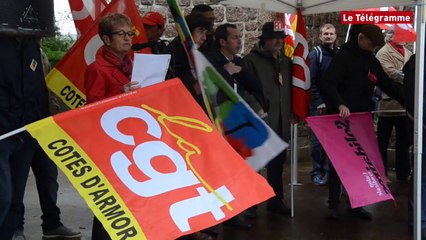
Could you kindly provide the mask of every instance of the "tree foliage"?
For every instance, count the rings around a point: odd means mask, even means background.
[[[55,35],[52,37],[43,38],[41,41],[41,46],[43,50],[46,54],[52,67],[54,67],[61,59],[71,47],[74,44],[75,40],[69,35],[61,35],[58,27],[55,27]]]

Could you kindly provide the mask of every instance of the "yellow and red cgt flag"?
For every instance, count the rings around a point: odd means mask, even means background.
[[[105,8],[108,4],[103,0],[91,0],[87,1],[81,0],[68,0],[72,15],[77,32],[78,36],[79,37],[88,31],[95,21],[95,20]]]
[[[308,56],[309,50],[306,36],[306,30],[303,18],[299,8],[297,11],[297,23],[295,39],[295,47],[293,61],[293,66],[292,70],[293,74],[292,83],[292,109],[294,114],[303,119],[308,116],[309,110],[309,105],[311,96],[310,69],[310,61]]]
[[[26,126],[27,130],[39,143],[49,156],[67,176],[108,232],[112,239],[173,239],[217,224],[231,218],[249,207],[272,197],[274,193],[263,177],[254,171],[225,140],[215,128],[178,78],[117,96],[35,122]]]
[[[294,50],[294,45],[296,28],[297,20],[297,15],[288,13],[284,13],[284,27],[285,35],[287,35],[284,39],[284,55],[285,55],[290,58],[293,58]]]
[[[136,35],[133,39],[133,42],[147,42],[140,16],[135,4],[134,0],[113,0],[98,17],[87,32],[80,37],[74,45],[61,60],[51,71],[46,78],[46,82],[49,89],[62,99],[67,106],[72,109],[83,106],[86,102],[84,86],[84,77],[85,71],[88,65],[95,61],[97,51],[103,44],[98,34],[98,24],[101,19],[101,17],[109,13],[119,12],[128,15],[132,21]],[[147,48],[145,51],[149,51]]]

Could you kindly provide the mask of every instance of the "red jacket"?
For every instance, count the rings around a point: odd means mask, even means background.
[[[130,80],[126,74],[122,72],[118,66],[107,59],[104,55],[102,50],[96,57],[96,61],[89,65],[86,70],[85,75],[85,80],[84,84],[86,92],[87,103],[92,103],[115,95],[122,94],[122,86],[130,82]]]

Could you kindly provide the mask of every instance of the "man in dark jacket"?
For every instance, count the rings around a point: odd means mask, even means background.
[[[253,74],[244,66],[242,58],[236,55],[241,51],[241,34],[236,25],[227,23],[218,27],[215,32],[215,39],[217,46],[216,50],[213,50],[206,54],[206,57],[232,88],[250,104],[254,101],[257,101],[262,108],[266,108],[262,91],[262,86],[258,78]]]
[[[4,134],[22,127],[25,125],[48,116],[48,109],[47,90],[44,81],[40,51],[40,47],[37,40],[29,37],[24,38],[0,37],[0,50],[2,53],[0,56],[0,135]],[[11,239],[21,220],[22,214],[22,210],[21,205],[24,197],[25,187],[31,163],[37,143],[27,132],[22,132],[0,141],[0,235],[2,239]]]
[[[327,112],[331,114],[339,114],[341,118],[346,118],[353,112],[368,112],[374,109],[372,98],[374,88],[374,84],[378,84],[381,88],[395,99],[403,103],[403,90],[401,85],[390,80],[373,54],[375,49],[384,45],[384,40],[380,28],[374,25],[358,25],[353,28],[351,32],[351,40],[340,48],[340,50],[333,59],[323,77],[319,79],[318,85],[321,93],[327,104]],[[330,212],[326,219],[332,220],[337,219],[341,192],[341,181],[331,163],[329,169],[329,200],[328,200]],[[361,219],[372,220],[372,215],[361,207],[350,210]]]
[[[242,59],[236,55],[241,51],[241,34],[236,25],[227,23],[216,28],[215,35],[215,40],[218,47],[211,51],[205,56],[234,90],[238,92],[240,96],[244,97],[244,95],[250,93],[260,99],[262,98],[262,89],[259,80],[244,67]],[[244,220],[240,215],[238,215],[233,218],[225,222],[225,224],[241,229],[249,229],[253,226]]]
[[[337,51],[335,46],[336,36],[336,31],[334,26],[330,24],[324,24],[320,29],[320,34],[319,36],[321,44],[317,46],[309,53],[309,57],[311,64],[310,70],[311,76],[311,88],[312,96],[309,108],[310,116],[317,116],[325,113],[326,109],[326,105],[319,92],[317,84],[318,79],[323,75]],[[312,181],[316,185],[324,185],[327,183],[326,176],[328,173],[328,159],[324,150],[315,135],[312,133],[310,141],[310,151],[312,163],[312,169],[310,173]]]
[[[263,92],[268,108],[264,110],[267,115],[264,120],[284,141],[288,141],[290,136],[290,122],[292,114],[291,109],[292,63],[290,58],[283,56],[282,52],[284,33],[281,29],[276,28],[274,22],[266,22],[262,28],[262,34],[259,38],[259,44],[253,48],[249,54],[243,58],[246,67],[259,79],[262,85]],[[283,202],[284,195],[282,174],[284,165],[286,158],[286,151],[284,151],[267,164],[267,178],[268,182],[272,187],[276,196],[268,200],[267,209],[270,212],[276,213],[288,216],[290,212]],[[257,109],[252,107],[257,113]]]
[[[60,210],[57,204],[57,198],[59,186],[57,181],[58,171],[56,164],[49,158],[40,145],[37,144],[31,164],[31,168],[35,179],[42,215],[41,217],[42,221],[43,238],[48,238],[54,240],[64,238],[74,238],[81,237],[81,232],[76,232],[64,226],[60,218]],[[25,208],[24,203],[21,203],[21,208],[20,212],[22,216],[22,220],[18,226],[18,228],[15,232],[14,237],[15,240],[21,239],[25,239],[24,228],[24,222]],[[41,58],[44,76],[45,76],[50,72],[51,67],[46,54],[40,48],[41,54]]]

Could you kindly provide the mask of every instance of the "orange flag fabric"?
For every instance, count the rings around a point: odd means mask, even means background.
[[[136,35],[133,39],[133,42],[145,42],[147,41],[139,13],[136,7],[134,0],[113,0],[105,9],[86,33],[80,38],[55,67],[51,71],[46,78],[46,82],[49,89],[62,99],[61,100],[71,109],[83,106],[86,102],[84,86],[84,75],[88,65],[95,61],[97,52],[103,44],[98,34],[98,24],[101,19],[101,17],[109,13],[119,12],[128,15],[132,21]],[[149,51],[147,48],[145,51]]]
[[[251,206],[266,200],[275,194],[264,178],[253,170],[225,140],[215,128],[178,78],[165,82],[120,95],[70,111],[44,119],[26,126],[31,135],[37,140],[49,156],[67,176],[108,232],[112,239],[173,239],[217,224],[231,218]]]

